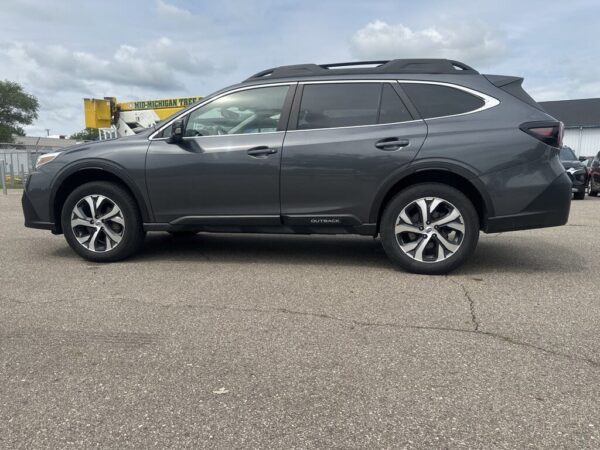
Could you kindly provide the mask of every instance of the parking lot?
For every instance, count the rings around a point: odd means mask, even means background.
[[[461,269],[446,277],[417,276],[398,271],[388,261],[377,240],[363,237],[325,236],[200,235],[175,239],[166,234],[148,234],[145,252],[126,262],[104,265],[83,262],[69,249],[62,236],[24,228],[18,190],[0,198],[0,447],[132,447],[299,448],[324,447],[357,448],[387,447],[474,448],[597,448],[600,444],[600,223],[600,197],[573,202],[569,224],[565,227],[482,236],[475,257]]]

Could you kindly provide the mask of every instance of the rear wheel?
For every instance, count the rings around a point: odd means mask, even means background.
[[[85,259],[96,262],[109,262],[121,260],[130,256],[140,249],[144,239],[145,234],[143,230],[141,217],[134,199],[126,190],[115,184],[107,182],[91,182],[78,187],[68,196],[63,206],[61,217],[62,227],[66,240],[74,251]]]
[[[598,191],[591,191],[590,189],[589,195],[594,197],[598,196]]]
[[[425,183],[412,186],[400,192],[387,205],[382,216],[380,230],[383,247],[389,258],[407,271],[424,274],[445,274],[461,265],[473,252],[477,244],[479,235],[479,219],[474,206],[464,194],[451,186],[437,183]]]

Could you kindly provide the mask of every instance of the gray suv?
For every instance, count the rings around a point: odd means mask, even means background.
[[[480,230],[488,233],[562,225],[568,221],[572,185],[558,157],[563,132],[562,124],[546,113],[521,87],[522,78],[481,74],[461,62],[437,59],[415,59],[320,65],[310,64],[278,67],[261,72],[238,84],[217,92],[140,134],[115,140],[81,144],[40,158],[34,173],[28,178],[22,201],[26,226],[62,233],[74,251],[90,261],[105,262],[126,258],[141,248],[146,231],[166,231],[176,234],[216,232],[356,234],[381,237],[383,248],[392,261],[408,271],[429,274],[444,274],[462,264],[475,250]]]

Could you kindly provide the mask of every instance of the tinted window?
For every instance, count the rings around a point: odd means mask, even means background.
[[[560,159],[564,161],[572,161],[577,160],[577,158],[573,151],[568,147],[562,147],[560,151]]]
[[[382,124],[408,121],[412,120],[412,117],[402,101],[392,86],[384,83],[382,92],[381,103],[378,123]]]
[[[203,136],[241,134],[260,133],[277,131],[280,116],[284,101],[288,90],[288,86],[276,86],[272,87],[251,89],[233,93],[219,98],[191,112],[186,125],[185,136]],[[167,137],[171,130],[168,126],[163,137]]]
[[[484,102],[481,98],[460,90],[453,88],[439,85],[412,83],[402,83],[402,87],[423,117],[426,118],[438,117],[466,113],[477,109],[483,106]]]
[[[376,124],[378,112],[381,84],[377,83],[338,83],[336,84],[308,84],[304,86],[298,121],[298,129],[306,129],[325,128]]]

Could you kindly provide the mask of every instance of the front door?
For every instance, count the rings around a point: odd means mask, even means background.
[[[278,224],[280,220],[279,179],[281,152],[285,131],[284,105],[290,103],[290,85],[278,85],[267,87],[246,88],[222,95],[188,113],[185,119],[185,131],[182,143],[169,142],[170,130],[169,126],[152,141],[149,147],[146,164],[147,186],[156,222],[192,225],[216,224],[236,224],[238,219],[245,220],[256,218],[262,224]]]

